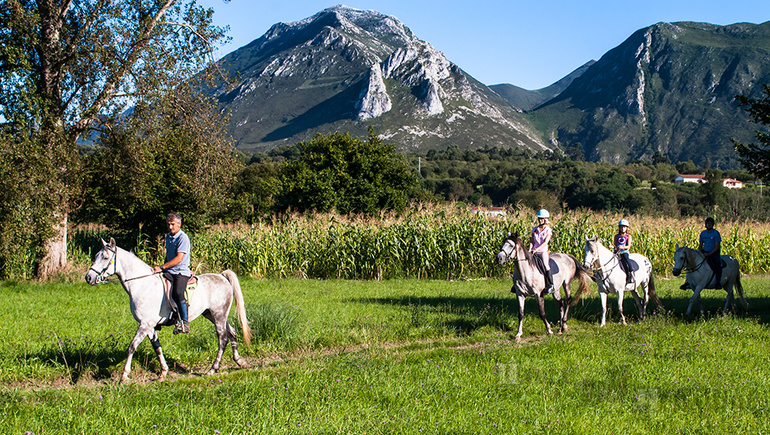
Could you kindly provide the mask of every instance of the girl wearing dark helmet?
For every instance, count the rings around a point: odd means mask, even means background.
[[[618,224],[618,232],[614,237],[613,241],[615,254],[619,255],[621,261],[626,273],[626,283],[629,284],[634,282],[634,276],[629,261],[629,252],[632,239],[630,234],[628,233],[629,223],[626,219],[621,219]]]
[[[538,224],[533,228],[529,248],[533,255],[539,256],[543,261],[545,269],[544,277],[545,279],[545,290],[540,294],[543,296],[554,293],[553,277],[549,263],[549,249],[548,245],[552,235],[552,231],[549,220],[550,214],[546,209],[540,209],[536,215]]]

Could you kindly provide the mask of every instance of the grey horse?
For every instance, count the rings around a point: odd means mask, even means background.
[[[173,324],[171,320],[171,309],[164,291],[164,280],[160,274],[153,274],[153,268],[131,253],[116,246],[115,240],[111,238],[108,244],[102,240],[103,248],[95,255],[95,261],[85,276],[86,283],[96,285],[105,281],[106,276],[116,275],[130,298],[130,308],[133,316],[139,324],[137,331],[128,348],[127,360],[120,381],[128,381],[133,354],[144,338],[148,336],[159,359],[162,370],[159,380],[164,380],[169,369],[164,357],[156,329]],[[247,363],[239,354],[237,348],[236,331],[227,321],[233,298],[236,303],[238,317],[245,343],[250,346],[251,333],[246,316],[244,301],[238,278],[234,272],[227,270],[219,274],[205,274],[198,276],[198,285],[189,301],[189,317],[190,321],[202,315],[215,325],[219,348],[217,355],[208,374],[215,374],[219,369],[222,356],[228,342],[230,342],[233,350],[233,358],[240,367],[248,367]]]
[[[715,288],[715,275],[711,268],[708,264],[704,255],[699,250],[676,244],[674,257],[675,263],[672,271],[674,276],[679,276],[683,269],[687,271],[686,278],[687,282],[694,292],[690,299],[686,313],[689,318],[696,301],[699,305],[701,317],[704,313],[703,305],[700,297],[701,291],[705,288]],[[721,261],[725,263],[722,273],[720,287],[724,288],[727,293],[723,314],[727,313],[730,307],[736,313],[733,288],[737,289],[744,310],[748,311],[748,303],[744,297],[742,285],[740,279],[740,265],[734,257],[727,255],[721,255]]]
[[[544,322],[548,335],[554,334],[545,316],[544,300],[540,293],[545,289],[545,280],[543,274],[538,270],[534,256],[524,246],[518,235],[509,233],[503,241],[501,249],[497,256],[498,263],[502,265],[508,261],[515,261],[512,292],[516,293],[519,305],[517,341],[521,338],[523,331],[523,323],[525,299],[528,295],[536,298],[538,304],[540,317]],[[553,277],[554,291],[553,295],[559,304],[560,310],[560,333],[567,332],[567,319],[570,305],[576,304],[579,299],[590,291],[590,277],[586,270],[573,255],[561,253],[551,253],[549,262]],[[578,278],[579,286],[575,296],[571,296],[571,284],[574,278]],[[560,286],[565,291],[565,298],[561,297],[559,290]]]

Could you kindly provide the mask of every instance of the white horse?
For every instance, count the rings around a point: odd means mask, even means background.
[[[699,303],[701,317],[705,313],[700,296],[701,291],[705,288],[716,288],[715,273],[707,263],[705,255],[698,250],[684,246],[680,247],[677,242],[675,247],[673,275],[678,277],[683,269],[687,271],[686,278],[687,282],[694,291],[693,295],[690,299],[686,314],[687,318],[691,316],[692,309],[695,302]],[[744,310],[748,312],[748,304],[744,296],[740,276],[740,265],[734,257],[727,255],[721,255],[721,260],[725,265],[722,271],[721,286],[728,293],[723,313],[727,314],[729,307],[736,313],[735,301],[733,287],[737,289]]]
[[[528,295],[536,298],[538,304],[540,317],[543,321],[548,334],[553,334],[545,315],[544,300],[541,294],[545,287],[545,279],[542,273],[538,270],[534,256],[524,245],[517,234],[509,234],[503,241],[501,250],[497,255],[498,264],[502,265],[509,260],[515,261],[512,292],[516,293],[519,305],[517,341],[521,338],[523,331],[523,323],[525,299]],[[560,328],[559,333],[567,332],[567,321],[570,305],[573,305],[590,290],[590,277],[587,272],[574,256],[562,253],[551,253],[549,265],[553,275],[554,292],[553,296],[559,304],[560,310]],[[577,277],[579,281],[578,291],[572,298],[571,293],[571,282]],[[564,290],[566,298],[562,298],[559,290],[560,286]]]
[[[153,273],[153,268],[131,253],[116,246],[115,240],[111,238],[109,244],[102,240],[103,248],[96,254],[95,261],[84,278],[89,285],[95,285],[105,281],[106,276],[116,275],[129,296],[131,313],[139,324],[137,331],[128,348],[127,359],[121,380],[126,382],[130,373],[133,354],[144,338],[148,336],[159,359],[162,370],[159,380],[164,380],[169,369],[162,352],[157,332],[161,326],[173,325],[171,308],[165,295],[162,275]],[[215,325],[219,347],[217,355],[208,374],[214,374],[219,370],[221,358],[228,342],[231,342],[235,362],[241,367],[249,366],[237,351],[236,331],[227,321],[233,299],[235,299],[238,317],[245,343],[250,346],[251,332],[247,322],[244,301],[238,278],[234,272],[227,270],[219,274],[205,274],[198,276],[197,288],[189,299],[189,317],[190,321],[202,315]]]
[[[629,258],[629,264],[634,271],[635,283],[631,284],[626,283],[626,272],[621,268],[620,258],[601,243],[597,237],[587,238],[584,250],[584,267],[594,269],[602,306],[602,316],[600,326],[605,326],[607,309],[607,293],[618,295],[618,309],[622,324],[626,325],[626,320],[623,313],[623,300],[625,291],[630,291],[635,299],[640,318],[644,319],[650,298],[657,304],[660,310],[665,310],[655,291],[654,277],[652,273],[652,266],[648,258],[638,253],[630,253]],[[638,286],[641,286],[642,294],[637,291]]]

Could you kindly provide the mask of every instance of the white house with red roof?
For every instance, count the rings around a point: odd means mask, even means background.
[[[688,182],[701,184],[709,182],[705,179],[705,175],[695,174],[679,174],[677,178],[673,181],[677,184],[680,184]],[[738,189],[743,188],[743,183],[739,180],[731,178],[725,178],[722,182],[723,186],[732,189]]]

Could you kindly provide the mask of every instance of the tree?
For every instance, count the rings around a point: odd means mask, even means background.
[[[234,191],[234,196],[230,205],[231,219],[244,219],[247,223],[252,224],[270,215],[275,206],[275,198],[280,192],[279,166],[272,162],[254,162],[242,170],[238,176]]]
[[[95,121],[106,124],[113,114],[122,112],[127,106],[154,94],[172,89],[179,83],[192,77],[205,64],[212,45],[223,39],[223,30],[211,25],[213,11],[196,5],[195,0],[164,0],[142,1],[120,0],[7,0],[0,4],[0,119],[5,138],[14,138],[14,144],[25,144],[24,152],[12,152],[2,157],[15,162],[14,171],[27,171],[4,177],[46,181],[35,187],[39,199],[31,203],[37,220],[32,226],[40,229],[44,247],[29,246],[35,251],[38,277],[44,278],[66,266],[66,239],[67,219],[75,204],[81,174],[76,149],[77,138],[87,136]],[[18,197],[24,194],[24,186],[10,185],[18,190],[10,196]],[[0,223],[4,230],[15,224],[12,219]],[[0,217],[7,217],[14,212],[5,210]],[[0,207],[14,207],[14,204],[0,204]]]
[[[103,130],[94,154],[85,158],[85,202],[75,216],[82,220],[96,221],[124,230],[142,229],[145,234],[156,235],[166,232],[164,217],[170,210],[183,214],[186,229],[196,230],[213,217],[222,215],[228,203],[230,190],[242,165],[233,152],[224,130],[227,121],[217,108],[215,102],[199,93],[192,82],[176,87],[175,92],[137,104],[125,119]]]
[[[397,153],[393,145],[385,144],[370,130],[367,142],[352,137],[347,133],[343,134],[337,133],[326,136],[318,134],[311,140],[300,144],[301,154],[298,160],[288,161],[282,171],[281,177],[283,188],[279,203],[285,208],[290,207],[298,211],[313,210],[320,212],[335,210],[341,213],[360,213],[372,215],[383,209],[403,210],[407,205],[409,191],[418,183],[416,175],[408,166],[403,155]]]
[[[754,133],[759,144],[743,144],[734,139],[731,139],[737,152],[740,156],[740,162],[746,169],[760,179],[768,180],[770,173],[770,133],[758,130]],[[739,95],[735,97],[741,107],[745,108],[751,117],[753,122],[770,127],[770,85],[765,84],[763,92],[764,97],[760,99],[753,99],[743,95]]]

